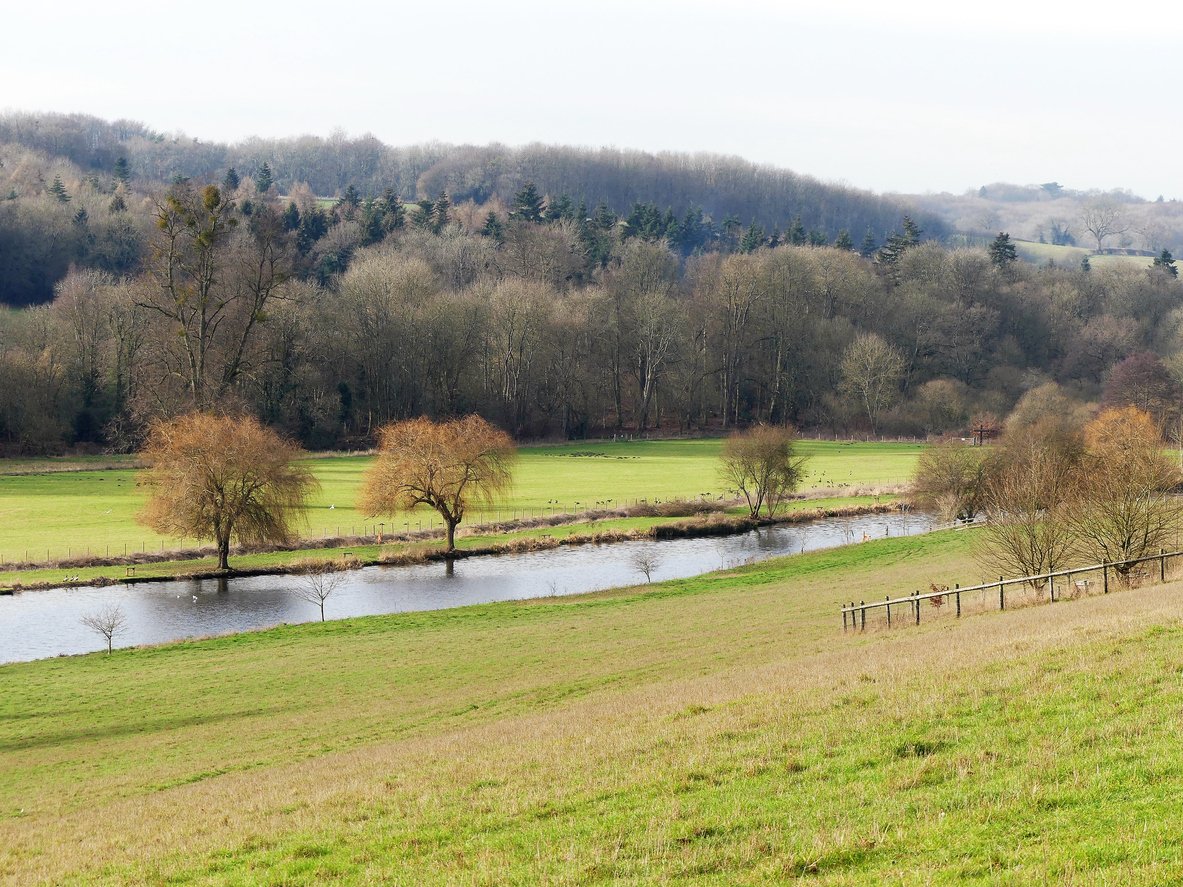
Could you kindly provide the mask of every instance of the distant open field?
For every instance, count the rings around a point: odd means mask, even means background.
[[[1038,264],[1045,264],[1050,260],[1065,268],[1078,268],[1084,256],[1088,256],[1091,266],[1095,268],[1110,266],[1149,267],[1153,261],[1152,257],[1138,256],[1106,255],[1096,255],[1091,249],[1079,247],[1044,244],[1036,242],[1014,240],[1017,253],[1024,260]]]
[[[1183,865],[1183,772],[1177,747],[1183,701],[1183,583],[954,620],[948,613],[917,626],[843,635],[837,602],[978,577],[967,532],[862,544],[654,586],[591,595],[277,628],[256,634],[0,667],[0,879],[8,883],[396,884],[773,883],[1161,884],[1173,881]]]
[[[136,523],[134,514],[142,508],[146,492],[136,485],[137,472],[131,468],[66,471],[70,463],[59,460],[24,460],[0,465],[0,472],[52,469],[51,473],[0,474],[0,557],[1,561],[57,559],[81,554],[114,555],[141,549],[175,548],[180,540],[164,539]],[[719,497],[724,489],[718,475],[719,439],[588,443],[522,448],[516,467],[514,491],[489,518],[529,513],[571,512],[654,499]],[[914,444],[855,443],[803,441],[800,449],[811,456],[805,486],[825,487],[891,485],[905,483],[923,446]],[[314,536],[362,533],[372,522],[354,508],[362,476],[372,456],[321,456],[309,460],[322,486],[308,509],[304,533]],[[404,518],[399,524],[388,523],[387,531],[416,527],[419,521]],[[470,526],[481,521],[478,513],[465,522]],[[89,469],[93,463],[82,459],[76,466]],[[424,511],[424,527],[432,517]]]

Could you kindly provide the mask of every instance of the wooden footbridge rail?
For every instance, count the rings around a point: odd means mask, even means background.
[[[997,581],[964,587],[957,586],[925,593],[916,592],[893,599],[889,596],[882,601],[852,601],[841,608],[843,631],[866,629],[867,611],[885,609],[888,627],[893,623],[892,607],[905,614],[904,620],[920,624],[921,602],[937,598],[943,603],[948,597],[954,600],[957,618],[961,616],[963,594],[997,591],[1000,611],[1006,609],[1006,590],[1008,586],[1025,584],[1033,586],[1047,582],[1050,602],[1058,600],[1055,580],[1062,578],[1068,583],[1073,583],[1073,577],[1100,572],[1104,594],[1109,592],[1110,572],[1127,573],[1139,565],[1157,562],[1160,582],[1165,582],[1167,559],[1183,555],[1183,551],[1161,551],[1157,554],[1121,561],[1109,562],[1008,579],[1001,576]]]

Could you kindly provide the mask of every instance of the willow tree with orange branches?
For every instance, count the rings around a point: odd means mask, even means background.
[[[194,413],[154,423],[140,456],[147,466],[140,482],[150,489],[149,500],[137,519],[163,535],[214,540],[218,551],[218,570],[227,571],[231,541],[243,544],[290,543],[294,524],[302,514],[309,495],[319,486],[309,469],[295,461],[303,452],[254,418]]]
[[[511,469],[516,448],[510,436],[477,415],[439,422],[424,417],[393,423],[381,429],[378,457],[364,479],[360,507],[368,516],[393,515],[425,504],[440,514],[446,529],[446,552],[455,552],[455,531],[472,504],[490,505],[510,488],[512,479]]]
[[[1086,555],[1095,560],[1102,559],[1114,563],[1119,574],[1125,577],[1134,567],[1129,561],[1155,554],[1172,540],[1179,529],[1181,510],[1175,491],[1183,478],[1178,468],[1165,453],[1159,426],[1150,414],[1135,407],[1103,410],[1084,430],[1086,449],[1079,500],[1072,516],[1072,526]]]

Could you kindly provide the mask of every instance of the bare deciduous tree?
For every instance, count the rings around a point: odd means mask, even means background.
[[[1083,449],[1080,437],[1053,421],[1037,424],[1008,433],[988,467],[983,492],[983,504],[988,522],[981,536],[981,559],[995,568],[1019,575],[1037,575],[1063,568],[1076,548],[1071,515],[1077,507],[1077,488]]]
[[[721,478],[745,498],[752,517],[758,517],[762,509],[771,517],[800,483],[806,458],[795,454],[796,431],[790,426],[778,427],[761,425],[744,432],[735,433],[725,442],[721,456]]]
[[[323,563],[312,566],[302,577],[296,593],[302,599],[319,607],[322,622],[325,621],[325,602],[331,595],[339,589],[345,578],[344,574],[337,570],[332,564]]]
[[[946,520],[971,520],[980,512],[986,481],[986,448],[966,445],[960,441],[954,440],[939,444],[925,451],[918,461],[911,488],[911,498],[919,507],[934,509]]]
[[[875,333],[865,333],[858,336],[844,351],[841,366],[842,389],[859,403],[870,424],[872,435],[877,433],[882,412],[894,403],[899,393],[899,385],[906,364],[900,352]]]
[[[81,621],[83,625],[101,635],[107,641],[108,655],[113,651],[113,638],[126,627],[126,617],[123,610],[118,604],[108,603],[95,613],[89,614],[82,617]]]
[[[1082,209],[1082,221],[1086,229],[1097,241],[1097,252],[1101,252],[1104,240],[1108,237],[1123,233],[1129,228],[1122,208],[1116,203],[1109,199],[1101,199],[1090,202]]]
[[[213,539],[218,547],[219,570],[228,570],[228,555],[232,538],[247,544],[289,541],[292,525],[317,483],[308,468],[295,462],[301,451],[252,417],[238,418],[197,413],[154,423],[141,457],[148,466],[141,481],[152,491],[139,520],[164,535]]]
[[[660,564],[660,558],[655,552],[645,549],[641,549],[635,553],[632,559],[632,563],[635,569],[640,573],[645,576],[647,583],[652,583],[652,574]]]
[[[393,514],[425,504],[439,513],[446,527],[446,552],[455,551],[455,532],[472,501],[488,504],[509,488],[511,481],[511,463],[516,449],[509,435],[477,416],[468,417],[442,422],[421,418],[391,424],[381,430],[378,458],[364,480],[361,507],[368,515]]]

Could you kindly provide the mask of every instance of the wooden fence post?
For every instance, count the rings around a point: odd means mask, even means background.
[[[1102,563],[1103,577],[1103,592],[1108,595],[1109,592],[1108,561],[1104,559]]]
[[[915,624],[918,625],[920,624],[920,610],[919,589],[914,592],[915,600],[914,599],[915,608]]]
[[[1005,610],[1004,586],[1004,582],[1003,581],[1004,577],[1000,575],[999,580],[999,592],[1000,610]]]
[[[959,619],[961,615],[961,600],[960,596],[959,583],[955,583],[956,614]]]
[[[842,609],[843,629],[844,633],[848,632],[847,631],[847,611],[844,605]]]
[[[861,613],[861,630],[865,631],[866,623],[866,612],[865,601],[860,601],[860,605],[862,606]]]
[[[1160,582],[1165,582],[1165,563],[1166,559],[1165,554],[1165,549],[1160,548]]]
[[[891,618],[890,595],[886,595],[886,600],[887,624],[890,629],[891,626]]]

